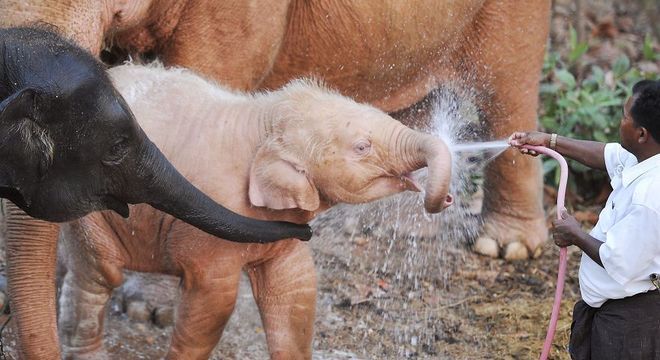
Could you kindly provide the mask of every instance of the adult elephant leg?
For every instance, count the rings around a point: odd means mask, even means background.
[[[309,247],[305,244],[295,240],[288,244],[286,249],[281,249],[277,256],[256,265],[250,264],[248,271],[252,286],[252,290],[259,308],[266,336],[271,359],[311,359],[313,330],[315,315],[317,281],[313,261]]]
[[[56,273],[57,243],[60,225],[33,219],[13,204],[7,202],[7,241],[6,245],[8,285],[11,309],[18,333],[19,351],[23,359],[60,359],[60,354],[56,323]]]
[[[492,95],[484,108],[494,136],[499,139],[505,138],[514,131],[531,130],[537,127],[538,90],[542,63],[548,34],[550,11],[550,0],[535,0],[521,7],[517,1],[489,0],[478,15],[471,38],[478,42],[465,50],[469,63],[476,64],[478,82],[485,85],[484,90]],[[501,253],[506,259],[520,259],[537,254],[536,250],[547,238],[547,231],[542,204],[542,175],[539,159],[524,156],[513,150],[509,150],[501,155],[486,168],[484,189],[486,189],[483,213],[485,222],[483,232],[475,244],[475,251],[495,258]]]

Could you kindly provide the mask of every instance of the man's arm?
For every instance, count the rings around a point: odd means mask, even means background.
[[[604,267],[601,260],[599,251],[601,246],[604,243],[600,241],[591,236],[587,232],[583,232],[576,236],[573,244],[577,246],[585,253],[595,262],[602,267]]]
[[[561,136],[557,136],[556,142],[554,150],[564,156],[575,160],[591,168],[595,169],[606,170],[604,155],[605,144],[600,142],[583,140],[577,140]],[[519,148],[522,153],[533,155],[537,154],[521,147],[524,145],[531,145],[544,146],[550,148],[551,134],[533,131],[534,132],[517,132],[512,134],[509,139],[509,145]]]
[[[576,245],[595,262],[602,267],[603,266],[599,251],[601,246],[603,243],[582,230],[581,226],[573,216],[569,215],[565,209],[561,213],[562,219],[553,220],[553,235],[555,243],[560,247],[564,247],[572,245]]]
[[[555,150],[564,156],[571,158],[591,168],[595,169],[606,170],[604,155],[605,144],[600,142],[583,140],[577,140],[561,136],[557,136]]]

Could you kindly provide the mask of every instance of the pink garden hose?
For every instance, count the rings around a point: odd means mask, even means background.
[[[560,248],[559,264],[557,280],[557,284],[550,322],[548,328],[546,337],[540,359],[543,360],[547,359],[552,345],[552,341],[556,331],[557,324],[564,285],[567,262],[567,247]],[[557,152],[551,149],[541,146],[523,145],[524,148],[535,151],[538,153],[547,155],[558,161],[560,166],[560,180],[557,199],[557,218],[561,220],[561,212],[565,206],[565,196],[568,174],[568,170],[566,160]]]

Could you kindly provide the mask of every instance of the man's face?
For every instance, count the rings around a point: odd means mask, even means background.
[[[625,149],[635,154],[634,148],[638,145],[638,127],[634,123],[632,117],[630,113],[631,108],[634,101],[634,97],[629,97],[623,107],[623,116],[621,121],[619,130],[620,134],[621,144]]]

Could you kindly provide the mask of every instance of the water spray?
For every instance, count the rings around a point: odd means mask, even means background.
[[[546,360],[549,354],[556,329],[564,286],[567,262],[567,247],[560,247],[557,283],[550,321],[542,351],[540,356],[540,360]],[[565,197],[568,174],[568,168],[566,160],[557,152],[553,150],[543,146],[523,145],[522,147],[551,157],[558,161],[560,166],[560,180],[557,199],[557,219],[561,219],[561,212],[565,207]],[[503,140],[473,144],[457,144],[452,147],[454,151],[497,150],[503,151],[509,146],[507,142]]]
[[[560,250],[557,283],[550,321],[542,351],[540,356],[540,360],[544,360],[548,357],[556,329],[564,286],[567,261],[567,247],[561,247]],[[547,155],[558,161],[560,166],[560,180],[557,199],[557,219],[561,219],[561,212],[564,208],[568,173],[568,169],[566,161],[558,152],[543,146],[538,146],[524,145],[523,148],[535,151],[538,153]]]

